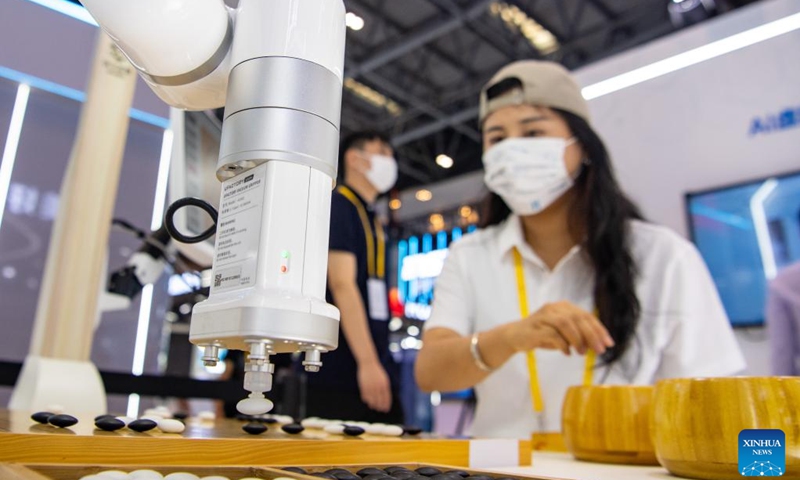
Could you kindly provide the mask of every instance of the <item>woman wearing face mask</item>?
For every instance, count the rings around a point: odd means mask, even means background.
[[[549,62],[523,61],[504,67],[481,92],[480,117],[484,146],[485,181],[491,192],[484,215],[485,228],[453,245],[436,285],[432,314],[427,323],[416,367],[417,381],[423,390],[456,391],[474,386],[478,402],[472,432],[473,436],[530,438],[531,433],[539,434],[538,446],[558,448],[562,400],[568,386],[583,384],[650,384],[667,377],[733,375],[746,366],[708,271],[694,246],[666,228],[643,222],[636,206],[620,191],[604,145],[590,125],[588,109],[576,83],[562,66]]]

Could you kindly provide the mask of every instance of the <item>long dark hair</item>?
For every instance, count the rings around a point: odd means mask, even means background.
[[[621,190],[615,177],[608,153],[602,141],[586,120],[572,113],[557,109],[552,109],[564,119],[586,154],[588,163],[574,183],[575,201],[571,206],[569,223],[573,231],[585,233],[583,248],[594,269],[595,275],[594,301],[601,320],[616,343],[614,347],[605,352],[603,362],[610,365],[622,356],[633,339],[641,308],[635,290],[636,266],[630,251],[629,220],[642,218],[639,209]],[[492,192],[485,198],[482,227],[496,225],[507,219],[511,212],[501,197]]]

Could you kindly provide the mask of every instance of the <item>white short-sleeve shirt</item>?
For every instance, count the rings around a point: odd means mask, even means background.
[[[669,229],[639,221],[632,221],[630,226],[632,255],[638,270],[636,292],[642,309],[635,336],[623,357],[611,367],[599,367],[594,370],[594,382],[608,384],[651,384],[663,378],[723,376],[739,373],[745,368],[745,362],[707,268],[695,247]],[[513,215],[500,225],[476,232],[453,244],[435,287],[432,313],[424,328],[445,327],[465,336],[520,319],[517,286],[512,255],[512,248],[517,246],[523,259],[529,310],[534,312],[547,303],[566,300],[588,311],[593,311],[594,271],[587,259],[576,246],[551,271],[536,255],[524,240],[519,218]],[[532,408],[529,376],[524,354],[517,354],[476,386],[477,408],[471,434],[482,437],[528,438],[539,427]],[[574,353],[569,357],[558,351],[536,350],[537,367],[544,404],[544,431],[560,432],[562,400],[569,386],[582,384],[586,358]]]

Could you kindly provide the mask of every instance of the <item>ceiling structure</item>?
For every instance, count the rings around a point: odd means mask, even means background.
[[[503,65],[519,59],[545,59],[557,61],[572,70],[676,31],[667,11],[669,3],[716,2],[720,14],[757,0],[344,0],[349,15],[347,36],[341,128],[343,136],[362,130],[379,130],[391,139],[401,169],[397,190],[447,179],[481,168],[480,134],[476,119],[479,92],[482,85]],[[446,169],[436,163],[436,157],[443,154],[453,158],[453,165]],[[239,0],[225,0],[228,5],[235,6]]]
[[[363,28],[356,31],[348,28],[345,74],[347,78],[342,111],[342,131],[344,135],[363,129],[378,129],[391,137],[400,165],[399,189],[445,180],[481,168],[481,150],[477,116],[478,94],[482,85],[502,66],[514,60],[534,58],[554,60],[574,69],[676,31],[667,12],[667,0],[346,0],[347,10],[363,18]],[[436,157],[443,153],[455,160],[448,170],[437,164]],[[720,7],[720,14],[749,2],[739,0]]]

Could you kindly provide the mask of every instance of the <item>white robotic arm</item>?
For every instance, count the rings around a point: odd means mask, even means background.
[[[339,311],[324,301],[330,212],[330,193],[336,177],[345,37],[345,11],[342,0],[240,0],[237,9],[228,9],[221,0],[83,0],[84,5],[129,59],[160,98],[171,105],[189,109],[225,108],[217,176],[222,182],[211,292],[208,300],[194,306],[189,340],[204,348],[204,362],[216,364],[220,347],[249,351],[245,369],[245,389],[253,392],[238,407],[245,414],[265,413],[272,405],[262,394],[271,389],[273,366],[268,358],[275,353],[304,351],[307,371],[317,371],[321,365],[321,353],[337,348]]]
[[[103,29],[114,41],[159,97],[168,104],[180,108],[195,110],[218,108],[224,106],[232,51],[234,11],[228,9],[222,0],[154,0],[131,2],[116,0],[87,0],[82,2]]]

